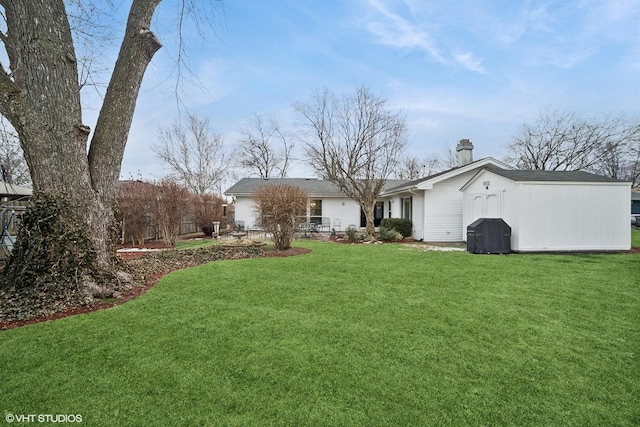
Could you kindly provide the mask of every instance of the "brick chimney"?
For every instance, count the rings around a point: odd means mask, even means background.
[[[461,139],[456,147],[456,152],[457,166],[463,166],[472,162],[473,162],[473,145],[469,139]]]

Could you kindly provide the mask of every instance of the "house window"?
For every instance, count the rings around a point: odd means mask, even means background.
[[[317,199],[315,200],[310,200],[309,205],[309,221],[313,223],[320,224],[322,223],[322,200]]]
[[[411,220],[412,218],[412,197],[408,197],[410,198],[403,198],[401,207],[402,211],[401,214],[402,218],[408,219]]]

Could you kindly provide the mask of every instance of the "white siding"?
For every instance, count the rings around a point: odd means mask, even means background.
[[[424,196],[420,194],[416,194],[411,196],[413,197],[412,206],[413,210],[412,215],[412,236],[416,239],[425,239],[424,232]]]
[[[254,210],[254,203],[252,197],[237,197],[235,203],[235,222],[242,221],[244,222],[245,227],[251,227],[256,221],[256,216]]]
[[[322,200],[322,216],[330,218],[331,228],[344,231],[348,225],[353,224],[359,227],[360,221],[360,209],[358,205],[355,201],[345,198],[323,198],[320,196],[310,196],[310,199],[317,200]],[[252,197],[237,196],[235,204],[235,221],[244,221],[245,227],[252,227],[256,221],[256,216],[254,210],[254,203]],[[335,219],[339,219],[341,223],[340,227],[334,225]]]
[[[322,201],[322,216],[330,218],[331,228],[335,228],[338,231],[343,231],[351,224],[360,225],[360,209],[358,205],[355,201],[345,198],[320,198]],[[336,220],[339,220],[340,226],[336,225]]]
[[[462,231],[463,215],[463,195],[460,189],[477,171],[474,170],[434,184],[432,189],[425,190],[424,205],[424,240],[436,242],[456,242],[464,240]]]
[[[526,251],[609,250],[628,250],[630,246],[630,233],[628,219],[629,186],[596,183],[572,184],[562,183],[546,184],[519,184],[520,220],[519,238],[513,250]]]
[[[388,200],[392,200],[391,211],[391,217],[394,218],[400,218],[401,214],[401,205],[402,197],[406,197],[404,196],[396,196],[390,199],[386,199],[386,206],[387,212],[386,217],[389,217]]]
[[[630,234],[627,216],[629,200],[629,185],[616,183],[514,182],[485,170],[464,189],[464,218],[463,222],[465,227],[476,219],[484,216],[484,212],[479,216],[478,209],[474,209],[474,204],[490,193],[501,192],[502,219],[512,228],[511,248],[515,251],[575,251],[626,250],[630,248]],[[486,190],[483,181],[490,181],[490,188]]]

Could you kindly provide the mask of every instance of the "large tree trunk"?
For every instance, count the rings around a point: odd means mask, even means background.
[[[133,0],[125,35],[87,156],[87,142],[90,130],[82,121],[77,65],[74,46],[63,0],[38,0],[18,1],[0,0],[6,14],[7,34],[2,40],[7,48],[11,73],[0,70],[0,112],[7,117],[18,133],[31,174],[34,190],[66,198],[82,220],[95,247],[98,264],[108,269],[111,257],[109,228],[113,215],[113,205],[121,162],[143,74],[153,55],[161,45],[149,30],[150,20],[160,0]]]
[[[375,199],[373,202],[369,202],[363,205],[363,211],[365,215],[366,223],[366,232],[372,239],[375,235],[375,213],[374,215],[375,209]]]

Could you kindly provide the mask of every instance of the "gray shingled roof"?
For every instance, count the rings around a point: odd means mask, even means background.
[[[398,184],[393,186],[385,186],[385,192],[392,192],[409,189],[414,187],[421,183],[438,177],[445,174],[467,167],[471,167],[475,165],[480,164],[488,160],[497,161],[491,157],[486,157],[461,166],[456,166],[452,168],[429,175],[428,176],[409,181],[402,181]],[[482,167],[494,167],[499,168],[496,166],[492,166],[488,165]],[[509,167],[506,164],[505,167]]]
[[[482,170],[488,170],[496,174],[517,182],[595,182],[616,182],[621,183],[625,181],[581,171],[553,171],[531,170],[508,170],[490,166],[486,166]]]
[[[257,178],[243,178],[224,192],[225,195],[246,196],[252,195],[257,188],[266,185],[276,185],[280,184],[293,185],[305,189],[311,195],[319,195],[332,197],[344,197],[344,194],[334,184],[329,181],[315,178],[271,178],[267,179]],[[385,188],[398,185],[402,183],[409,182],[404,180],[386,180]]]
[[[267,185],[293,185],[304,189],[310,194],[335,195],[342,195],[342,192],[332,183],[328,181],[311,178],[271,178],[267,179],[257,178],[243,178],[224,192],[227,195],[252,195],[257,188]]]

